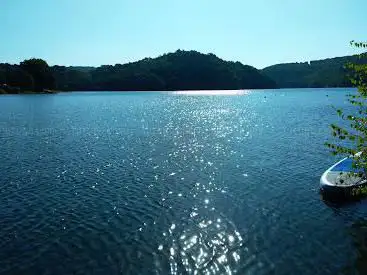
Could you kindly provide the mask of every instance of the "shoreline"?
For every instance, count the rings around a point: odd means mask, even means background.
[[[307,90],[312,90],[335,89],[341,90],[346,89],[358,89],[355,87],[322,87],[312,88],[308,87],[304,88],[280,88],[258,89],[224,89],[192,90],[163,90],[159,91],[147,90],[132,91],[122,90],[109,90],[111,91],[103,90],[75,90],[71,91],[59,90],[50,90],[46,89],[40,92],[35,92],[27,90],[20,90],[16,87],[8,87],[11,88],[7,91],[0,88],[0,95],[43,95],[47,94],[51,95],[53,94],[76,93],[132,93],[153,93],[157,92],[168,93],[172,93],[178,95],[217,95],[225,94],[232,95],[241,95],[246,94],[252,91],[266,91],[289,90],[294,90],[298,89]]]

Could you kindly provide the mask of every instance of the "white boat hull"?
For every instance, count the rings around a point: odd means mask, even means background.
[[[352,167],[353,158],[346,157],[335,164],[325,171],[321,177],[320,182],[320,189],[325,192],[338,192],[352,189],[359,186],[364,185],[367,181],[359,175],[360,170]]]

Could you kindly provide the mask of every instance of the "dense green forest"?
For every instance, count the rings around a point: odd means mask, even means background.
[[[135,62],[125,64],[105,65],[98,67],[88,67],[76,66],[72,67],[58,66],[49,66],[43,59],[32,59],[26,60],[17,65],[0,63],[0,93],[32,93],[60,91],[150,91],[183,90],[249,89],[286,88],[321,87],[343,87],[352,86],[348,78],[344,65],[349,62],[367,64],[367,57],[361,58],[357,56],[350,56],[314,61],[307,63],[293,63],[273,65],[260,71],[253,67],[236,62],[225,61],[212,54],[204,54],[194,51],[183,51],[179,50],[174,53],[165,54],[156,58],[148,58]]]
[[[289,63],[270,66],[263,69],[262,72],[276,82],[278,88],[296,88],[319,87],[352,87],[348,75],[349,72],[344,68],[347,63],[360,64],[367,64],[367,56],[363,56],[355,55],[351,56],[340,57],[301,63]]]
[[[19,88],[14,90],[7,88],[7,92],[20,92],[24,91],[37,92],[50,90],[71,91],[93,91],[97,90],[112,91],[147,91],[217,89],[247,89],[276,88],[275,82],[253,67],[236,62],[225,61],[212,54],[204,54],[194,51],[178,51],[155,58],[148,58],[135,62],[126,64],[106,65],[95,68],[91,67],[74,67],[56,66],[48,67],[45,61],[38,59],[27,60],[18,65],[0,64],[0,83]],[[5,85],[0,86],[5,93]]]

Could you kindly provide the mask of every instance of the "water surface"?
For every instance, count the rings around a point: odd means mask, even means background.
[[[342,89],[301,89],[297,90],[249,91],[227,95],[196,95],[181,93],[67,93],[52,95],[13,95],[0,97],[0,274],[256,274],[327,274],[365,272],[367,251],[365,244],[367,230],[365,201],[337,207],[325,204],[320,198],[318,187],[320,174],[337,159],[331,157],[324,144],[330,133],[327,125],[338,120],[331,106],[346,107],[345,94],[350,91]]]

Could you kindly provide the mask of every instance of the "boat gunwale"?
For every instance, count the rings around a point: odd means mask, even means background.
[[[357,187],[363,185],[367,183],[367,179],[365,178],[364,180],[363,178],[359,181],[357,183],[351,184],[338,185],[330,182],[327,178],[327,176],[332,170],[334,168],[341,163],[348,159],[352,157],[353,156],[348,156],[350,157],[346,157],[337,162],[326,170],[322,175],[320,181],[321,185],[321,189],[324,186],[340,188],[345,189],[343,188],[348,188]],[[355,156],[359,156],[361,152],[360,152],[355,155]]]

